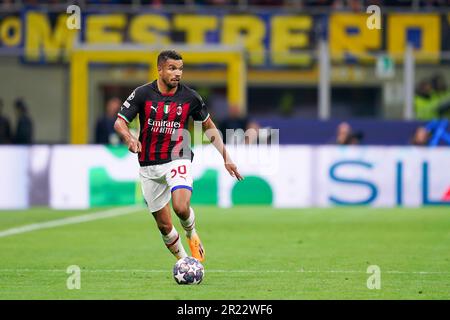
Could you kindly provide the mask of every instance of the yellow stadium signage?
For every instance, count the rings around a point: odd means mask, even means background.
[[[313,56],[318,36],[315,32],[320,27],[325,30],[329,40],[330,51],[334,59],[346,59],[350,57],[362,62],[374,62],[373,52],[386,51],[397,59],[401,59],[406,43],[412,42],[418,54],[418,60],[425,59],[429,62],[437,61],[441,50],[450,50],[447,39],[450,35],[448,15],[408,13],[392,13],[382,16],[382,29],[368,28],[367,21],[369,14],[341,13],[334,13],[327,16],[272,14],[170,14],[145,13],[136,15],[124,13],[98,14],[90,13],[84,14],[81,30],[71,30],[66,26],[67,14],[63,12],[55,18],[47,13],[35,11],[25,11],[20,19],[18,15],[0,18],[0,49],[22,48],[26,60],[32,62],[46,62],[67,61],[76,39],[84,44],[118,44],[127,43],[151,45],[169,45],[175,43],[182,43],[194,46],[209,44],[235,45],[240,44],[247,49],[250,66],[310,66],[314,60]]]

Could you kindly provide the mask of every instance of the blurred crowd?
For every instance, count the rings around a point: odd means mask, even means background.
[[[106,106],[104,112],[97,120],[95,128],[95,139],[94,143],[99,144],[108,144],[115,145],[121,142],[119,137],[116,132],[114,128],[114,123],[117,118],[117,114],[120,110],[122,103],[121,99],[117,97],[112,97],[107,101]]]
[[[342,145],[357,145],[361,144],[363,139],[364,135],[362,131],[355,131],[351,126],[349,123],[344,121],[338,124],[336,131],[335,144]]]
[[[24,100],[20,98],[16,99],[14,103],[14,107],[16,114],[16,122],[15,126],[12,126],[9,117],[3,113],[4,104],[2,99],[0,97],[0,144],[29,144],[33,143],[33,122],[28,112],[27,106]]]
[[[441,74],[436,74],[428,78],[422,79],[419,83],[416,89],[415,100],[414,99],[416,119],[426,121],[443,118],[450,118],[450,90],[443,75]]]
[[[0,2],[3,6],[32,5],[62,5],[77,4],[82,6],[91,5],[116,5],[120,4],[129,5],[151,5],[155,7],[159,7],[165,5],[198,5],[203,6],[207,5],[214,6],[270,6],[306,8],[310,8],[321,7],[333,9],[350,9],[356,11],[365,11],[366,6],[373,5],[407,8],[442,7],[446,7],[450,5],[450,0],[80,0],[74,1],[52,0],[3,0]]]
[[[336,130],[335,136],[331,142],[331,144],[342,145],[364,145],[364,132],[361,130],[354,130],[348,122],[344,121],[338,124]],[[432,146],[431,140],[436,132],[432,126],[426,125],[418,125],[412,133],[407,144],[415,146]],[[449,135],[444,131],[447,130],[447,125],[441,128],[445,130],[439,134],[445,139],[443,140],[447,140],[446,135]],[[438,142],[439,139],[435,141]]]

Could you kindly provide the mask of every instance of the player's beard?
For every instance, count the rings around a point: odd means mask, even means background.
[[[169,90],[174,88],[178,86],[179,81],[175,82],[174,81],[174,85],[170,80],[165,81],[167,80],[163,80],[165,84]]]

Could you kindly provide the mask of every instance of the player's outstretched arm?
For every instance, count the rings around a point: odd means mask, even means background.
[[[211,118],[208,118],[202,125],[203,130],[208,138],[222,156],[224,160],[224,164],[226,169],[232,177],[235,177],[239,180],[243,180],[243,178],[238,171],[236,166],[233,162],[226,149],[223,143],[221,135]]]
[[[134,137],[130,131],[126,122],[126,121],[119,117],[118,117],[115,122],[114,127],[115,130],[120,136],[127,145],[129,150],[134,153],[142,152],[141,151],[142,147],[140,141]]]

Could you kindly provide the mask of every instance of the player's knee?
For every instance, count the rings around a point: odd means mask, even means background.
[[[175,212],[178,216],[185,217],[189,217],[190,208],[190,204],[189,201],[185,201],[187,202],[181,202],[173,203],[173,208]]]

